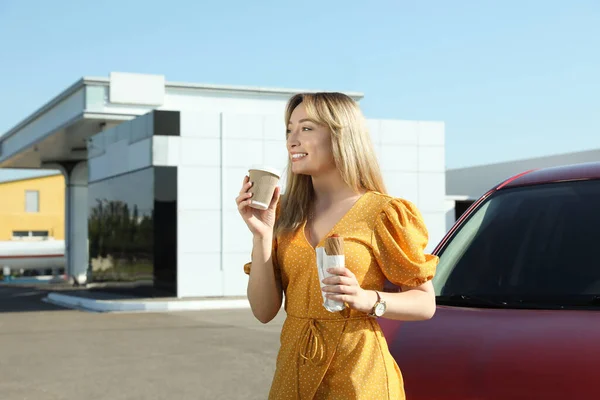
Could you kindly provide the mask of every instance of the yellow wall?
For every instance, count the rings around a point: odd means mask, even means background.
[[[32,231],[37,230],[48,231],[50,236],[58,240],[64,240],[65,194],[65,184],[63,175],[58,175],[0,183],[0,241],[11,240],[13,231]],[[39,212],[31,213],[25,211],[25,190],[39,190]]]

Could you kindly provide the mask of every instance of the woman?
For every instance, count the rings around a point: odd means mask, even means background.
[[[342,93],[295,94],[288,103],[285,116],[289,160],[286,192],[280,199],[280,189],[276,189],[269,210],[262,211],[249,207],[252,199],[248,191],[252,184],[246,176],[236,201],[240,213],[253,235],[252,261],[243,267],[249,278],[247,294],[253,314],[263,323],[270,322],[279,311],[284,293],[287,317],[282,328],[280,347],[269,399],[404,399],[402,375],[389,351],[377,319],[379,317],[410,321],[430,319],[435,311],[435,296],[431,282],[438,262],[437,257],[423,253],[429,237],[420,213],[411,202],[387,195],[364,119],[356,102]],[[346,310],[333,313],[325,310],[317,271],[315,249],[323,245],[324,238],[336,233],[345,239],[345,267],[331,272],[337,275],[324,280],[326,297],[347,303]],[[382,293],[386,279],[400,287],[402,292]]]

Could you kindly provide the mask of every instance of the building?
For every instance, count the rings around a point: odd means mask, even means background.
[[[64,177],[57,171],[6,171],[0,170],[0,241],[12,241],[17,240],[21,241],[44,240],[64,240]]]
[[[0,266],[2,270],[1,274],[4,280],[16,271],[38,273],[31,270],[55,275],[64,270],[64,217],[65,209],[64,200],[65,188],[63,175],[56,171],[34,170],[0,170]]]
[[[517,174],[534,169],[589,162],[600,160],[600,149],[559,154],[526,159],[514,160],[498,163],[454,169],[447,169],[446,174],[446,202],[447,224],[445,228],[449,229],[460,216],[470,205],[495,185]]]
[[[67,89],[0,138],[0,167],[21,168],[57,168],[66,178],[66,207],[67,273],[76,280],[115,281],[152,285],[158,292],[182,297],[201,296],[237,296],[246,294],[247,279],[242,266],[250,259],[251,235],[238,214],[234,201],[248,167],[254,164],[268,164],[284,170],[287,163],[283,117],[285,104],[292,95],[307,90],[237,87],[168,82],[160,75],[112,73],[109,78],[84,78]],[[369,126],[390,194],[413,201],[422,212],[430,232],[430,251],[445,233],[445,136],[443,122],[423,121],[369,120]],[[362,93],[347,93],[359,102],[363,97]]]

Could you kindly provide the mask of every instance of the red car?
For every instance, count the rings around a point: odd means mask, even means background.
[[[513,177],[491,189],[464,213],[434,251],[440,261],[434,282],[438,307],[435,315],[430,321],[412,322],[380,321],[390,348],[405,378],[405,388],[408,400],[475,400],[600,399],[600,386],[596,385],[600,372],[600,261],[596,251],[600,249],[600,162],[528,171]]]

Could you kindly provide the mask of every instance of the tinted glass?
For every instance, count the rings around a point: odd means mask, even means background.
[[[88,184],[89,215],[88,221],[89,237],[89,250],[92,278],[94,282],[121,281],[127,282],[138,281],[153,283],[153,244],[154,226],[153,222],[154,188],[152,167]]]
[[[454,235],[442,251],[437,274],[434,280],[437,295],[446,296],[453,295],[482,296],[488,298],[507,296],[544,299],[549,296],[600,295],[600,263],[594,252],[600,244],[600,181],[578,181],[504,190],[496,193],[481,205]]]

